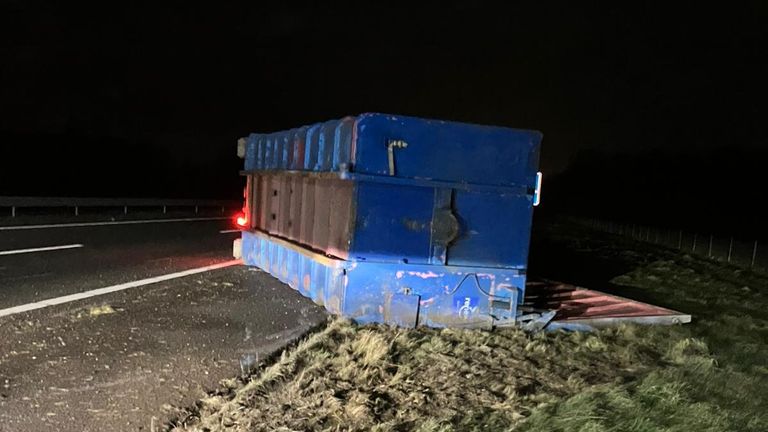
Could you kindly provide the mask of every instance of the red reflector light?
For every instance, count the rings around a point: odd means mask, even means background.
[[[236,218],[236,224],[241,227],[245,227],[247,224],[247,218],[243,215],[241,215]]]

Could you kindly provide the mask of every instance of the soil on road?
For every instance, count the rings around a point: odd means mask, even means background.
[[[241,266],[236,266],[57,306],[0,318],[0,431],[102,431],[106,430],[145,431],[156,430],[210,391],[221,386],[220,381],[239,375],[268,355],[285,346],[325,320],[324,310],[263,272]]]

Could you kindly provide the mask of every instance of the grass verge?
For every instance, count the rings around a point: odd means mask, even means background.
[[[490,332],[475,330],[395,329],[383,326],[357,326],[347,320],[335,319],[246,381],[201,401],[197,410],[175,426],[174,430],[215,431],[219,430],[338,431],[460,431],[489,430],[558,431],[768,431],[765,397],[768,393],[768,304],[765,297],[767,283],[762,277],[714,263],[654,250],[634,250],[635,246],[583,234],[562,237],[561,245],[597,257],[625,260],[634,270],[615,278],[613,284],[663,299],[663,305],[694,313],[695,321],[692,325],[667,327],[620,326],[591,333],[552,332],[529,335],[513,328]]]

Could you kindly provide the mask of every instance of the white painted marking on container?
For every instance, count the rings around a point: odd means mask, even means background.
[[[219,231],[219,233],[224,234],[230,233],[241,232],[241,230],[239,229],[231,229],[229,230],[223,230]]]
[[[0,309],[0,317],[12,315],[52,306],[89,298],[106,294],[156,283],[223,268],[232,266],[242,264],[242,260],[232,260],[207,266],[159,276],[135,281],[106,287],[74,294],[59,297],[26,304],[12,307],[4,309]]]
[[[187,218],[167,219],[120,221],[92,222],[57,224],[31,225],[9,226],[0,226],[0,231],[26,230],[35,229],[64,228],[77,227],[99,226],[122,225],[132,225],[137,224],[160,223],[183,222],[206,221],[230,219],[227,217],[206,217],[204,218]]]
[[[68,245],[54,246],[35,248],[32,248],[13,250],[0,251],[0,256],[5,255],[10,255],[30,253],[47,251],[51,251],[68,249],[81,248],[85,246],[82,244],[72,244]]]

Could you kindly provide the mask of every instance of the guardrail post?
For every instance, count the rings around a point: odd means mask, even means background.
[[[733,237],[730,238],[728,253],[727,258],[727,262],[731,262],[732,251],[733,245]]]
[[[11,208],[11,215],[14,219],[16,216],[16,208],[17,207],[13,206]]]
[[[758,245],[758,241],[756,240],[754,244],[752,258],[750,268],[754,267]]]
[[[167,206],[165,205],[163,205],[163,214],[166,214],[167,210]]]
[[[79,210],[78,206],[75,206],[74,209],[75,216],[78,216],[79,214]]]
[[[126,206],[128,205],[124,206],[124,214],[127,214],[128,212],[128,206]]]

